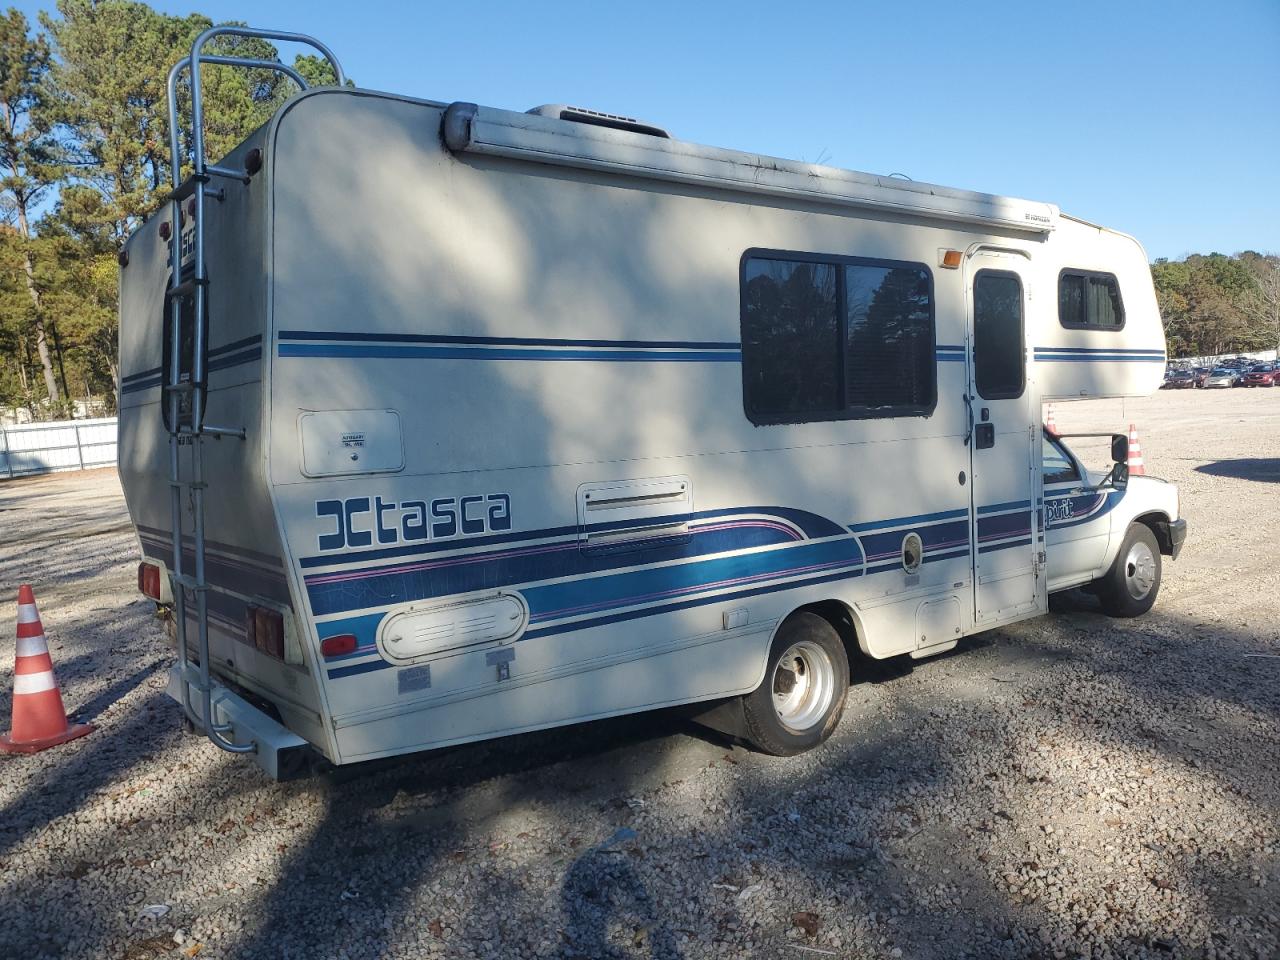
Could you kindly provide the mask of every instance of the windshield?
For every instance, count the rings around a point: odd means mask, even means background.
[[[1220,368],[1213,371],[1212,376],[1218,377],[1221,376],[1230,376],[1235,375],[1233,371],[1228,369]]]

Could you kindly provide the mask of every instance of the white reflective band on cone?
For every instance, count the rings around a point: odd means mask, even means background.
[[[34,694],[56,689],[56,684],[53,673],[49,670],[36,674],[23,674],[15,675],[14,682],[14,695]]]
[[[39,621],[39,616],[37,608],[34,604],[19,604],[18,608],[17,623],[30,623]]]
[[[24,657],[46,654],[48,650],[45,636],[42,634],[35,637],[26,638],[18,637],[16,643],[16,657]]]

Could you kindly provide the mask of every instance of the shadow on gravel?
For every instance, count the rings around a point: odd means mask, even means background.
[[[122,699],[127,693],[135,688],[163,667],[169,662],[156,660],[144,666],[129,676],[112,684],[85,703],[75,708],[68,702],[67,708],[76,722],[92,722],[107,709]]]
[[[507,869],[489,859],[473,867],[467,846],[515,817],[541,819],[530,811],[550,803],[594,813],[599,807],[628,809],[622,798],[633,792],[636,754],[650,762],[699,742],[679,734],[685,725],[678,715],[670,711],[620,718],[459,747],[411,758],[372,762],[335,770],[313,782],[291,785],[296,790],[323,789],[328,809],[307,845],[294,853],[280,871],[280,881],[253,911],[262,919],[234,949],[236,958],[306,958],[336,956],[355,941],[384,949],[388,931],[416,928],[422,941],[437,939],[494,944],[497,956],[505,956],[498,924],[511,924],[509,935],[515,937],[522,914],[547,915],[546,894],[529,888],[515,869]],[[570,925],[581,951],[549,943],[547,956],[615,957],[603,940],[609,906],[621,895],[645,910],[655,952],[639,955],[667,958],[679,957],[664,946],[673,942],[655,926],[661,909],[646,897],[642,880],[628,862],[615,861],[606,843],[594,846],[567,871],[563,899],[604,897]],[[464,911],[466,928],[446,931],[439,924],[445,900],[474,904]],[[436,872],[461,869],[476,885],[443,891],[432,888]],[[381,816],[401,796],[430,798],[436,802],[402,815]],[[610,863],[616,882],[595,880],[597,863]],[[566,832],[577,832],[572,817],[563,820]],[[436,907],[421,902],[430,887]],[[602,802],[601,783],[611,798]]]
[[[893,703],[897,679],[961,667],[970,686],[983,680],[986,699],[1010,698],[1026,712],[1040,711],[1054,737],[1102,742],[1118,764],[1167,761],[1259,810],[1275,809],[1276,797],[1249,795],[1250,765],[1216,754],[1194,725],[1229,723],[1211,718],[1216,707],[1277,714],[1278,695],[1257,667],[1241,673],[1244,654],[1260,649],[1260,637],[1245,631],[1216,630],[1207,649],[1202,624],[1157,617],[1123,623],[1099,616],[1082,596],[1059,606],[1056,629],[1074,629],[1088,640],[1083,648],[1031,642],[1015,630],[974,637],[953,654],[925,661],[866,662],[850,697],[879,696],[883,715],[839,736],[814,757],[784,760],[726,749],[714,736],[693,738],[677,711],[642,715],[503,740],[343,771],[299,789],[325,790],[329,807],[321,825],[280,871],[280,881],[256,908],[257,927],[233,949],[236,957],[337,956],[359,942],[385,951],[392,930],[484,956],[510,956],[504,946],[548,930],[529,955],[571,958],[679,958],[684,950],[766,954],[825,941],[796,934],[796,923],[852,925],[863,936],[917,958],[1028,956],[1045,950],[1037,932],[1048,924],[1069,938],[1080,922],[1066,904],[1023,897],[997,881],[997,872],[1056,857],[1035,812],[1046,795],[1079,799],[1071,773],[1042,775],[1045,740],[1021,740],[1009,729],[962,728],[927,706]],[[1261,906],[1212,891],[1223,877],[1169,852],[1159,867],[1227,938],[1231,918]],[[713,766],[726,778],[703,798],[711,829],[689,828],[690,818],[649,821],[641,798],[674,778],[692,779]],[[1097,699],[1072,690],[1048,700],[1035,690],[1058,665],[1117,692],[1110,717],[1092,716]],[[1118,956],[1165,956],[1172,939],[1135,919],[1110,945]],[[555,894],[540,885],[525,863],[544,855],[547,837],[570,848]],[[986,862],[984,849],[1025,850],[1016,863]],[[416,799],[409,812],[393,806],[400,795]],[[1155,830],[1141,819],[1128,829]],[[695,759],[672,773],[687,753]]]
[[[72,746],[58,748],[65,752],[65,760],[49,766],[31,779],[23,790],[8,804],[0,809],[0,855],[4,855],[25,837],[42,830],[55,820],[75,813],[88,795],[100,789],[120,784],[134,765],[144,760],[146,755],[119,749],[115,741],[126,742],[141,734],[152,744],[151,752],[162,750],[167,742],[179,737],[179,728],[154,716],[170,702],[163,691],[157,691],[140,703],[134,715],[107,736],[100,729]],[[22,760],[5,760],[8,765]]]
[[[565,926],[563,935],[565,955],[583,960],[624,960],[637,954],[659,960],[677,960],[682,957],[662,903],[656,902],[633,863],[636,847],[628,847],[627,841],[638,838],[638,834],[630,828],[620,828],[610,840],[593,847],[575,860],[566,875],[561,890],[560,907]],[[632,940],[635,951],[621,951],[608,942],[610,928],[628,925],[635,931]]]
[[[1274,483],[1280,483],[1280,458],[1241,458],[1237,459],[1220,460],[1194,467],[1195,471],[1215,476]]]
[[[1085,596],[1058,602],[1050,632],[1077,630],[1083,644],[1034,641],[1016,629],[971,637],[953,653],[926,660],[859,661],[847,718],[834,739],[810,757],[778,759],[733,749],[670,711],[636,715],[337,770],[324,777],[278,787],[286,797],[312,794],[325,804],[318,826],[289,852],[268,887],[247,886],[237,893],[247,925],[239,940],[217,945],[224,957],[255,958],[420,955],[674,960],[684,956],[812,956],[792,947],[831,950],[826,932],[836,927],[917,960],[1052,956],[1037,932],[1048,926],[1070,938],[1079,921],[1067,904],[1022,897],[997,880],[1002,871],[1055,857],[1037,814],[1046,795],[1078,800],[1078,781],[1045,741],[1102,742],[1117,766],[1169,761],[1255,810],[1280,810],[1280,798],[1249,792],[1258,781],[1248,763],[1271,763],[1278,751],[1258,734],[1258,714],[1280,715],[1280,666],[1243,657],[1265,648],[1261,634],[1159,616],[1119,623],[1097,615]],[[75,815],[87,794],[119,787],[142,757],[103,739],[44,770],[0,813],[0,857],[59,818]],[[1263,889],[1224,884],[1215,849],[1195,863],[1170,852],[1160,870],[1223,932],[1239,915],[1260,915]],[[121,742],[144,738],[158,750],[178,735],[172,704],[158,691],[120,726]],[[1151,946],[1167,933],[1134,919],[1110,945],[1115,957],[1198,956],[1195,945]],[[1256,718],[1240,735],[1265,749],[1251,761],[1213,750],[1237,714]],[[7,885],[0,914],[40,901],[45,892],[27,880]],[[148,666],[82,707],[98,712],[154,668]],[[924,697],[901,682],[913,676],[955,678]],[[0,956],[12,948],[57,954],[56,941],[11,945],[0,932]],[[1157,839],[1158,827],[1122,810],[1127,830]],[[1050,697],[1041,693],[1059,667],[1074,679]],[[1107,716],[1096,715],[1096,683],[1114,691]],[[989,725],[981,719],[1000,702],[1015,713]],[[121,904],[93,904],[103,929]],[[1035,727],[1018,727],[1018,714],[1041,716]],[[685,792],[662,791],[676,782],[697,787]],[[837,955],[858,955],[848,938]],[[1263,813],[1259,830],[1276,830]]]

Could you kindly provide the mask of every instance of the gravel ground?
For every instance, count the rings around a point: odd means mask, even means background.
[[[1138,422],[1149,472],[1178,481],[1192,534],[1152,613],[1136,621],[1108,621],[1083,598],[1056,598],[1050,616],[970,639],[958,652],[922,662],[860,663],[844,721],[826,748],[790,761],[757,755],[699,730],[668,711],[353,769],[290,785],[269,783],[254,767],[180,731],[178,708],[162,692],[170,654],[148,604],[134,598],[136,548],[113,471],[0,483],[0,621],[11,629],[17,583],[34,584],[68,706],[100,727],[92,736],[32,757],[0,757],[0,957],[287,957],[880,958],[1127,957],[1259,958],[1280,956],[1280,390],[1162,393],[1148,400],[1054,405],[1060,430],[1110,429]],[[0,724],[10,716],[10,645],[3,644]]]

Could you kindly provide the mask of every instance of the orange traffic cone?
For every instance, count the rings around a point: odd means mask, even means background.
[[[1044,428],[1050,434],[1056,436],[1058,432],[1054,416],[1052,404],[1046,404],[1046,411],[1044,421]]]
[[[54,674],[52,663],[31,587],[23,584],[19,589],[11,733],[0,735],[0,753],[34,753],[80,737],[94,730],[92,724],[69,724]]]
[[[1131,423],[1129,429],[1127,465],[1129,476],[1145,476],[1145,469],[1141,449],[1135,425]]]

